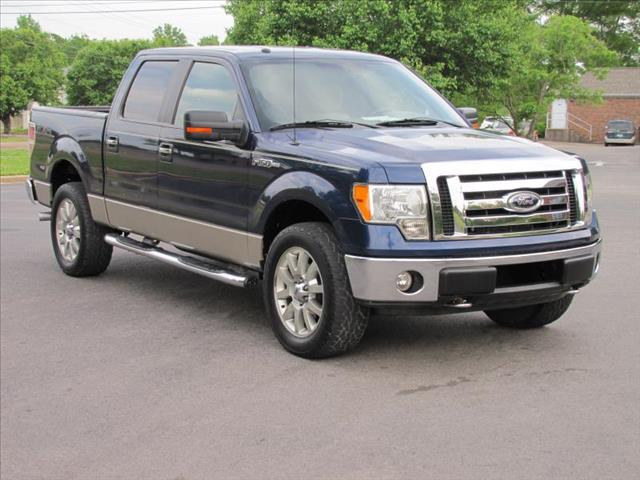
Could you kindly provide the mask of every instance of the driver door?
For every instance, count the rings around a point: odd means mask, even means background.
[[[186,233],[192,230],[194,234],[183,237],[190,242],[186,246],[209,255],[244,264],[252,263],[241,257],[240,245],[246,245],[248,212],[248,171],[251,160],[251,152],[226,141],[219,142],[187,140],[184,135],[184,114],[189,111],[216,111],[225,112],[229,120],[244,119],[236,82],[232,72],[226,64],[203,60],[193,62],[178,100],[172,125],[164,127],[160,133],[158,171],[158,205],[160,210],[185,218],[181,228]],[[206,238],[199,238],[206,231]]]

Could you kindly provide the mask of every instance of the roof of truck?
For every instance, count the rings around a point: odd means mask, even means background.
[[[262,56],[267,56],[278,58],[292,58],[294,51],[294,47],[250,46],[205,46],[203,47],[172,47],[143,50],[141,54],[193,55],[202,56],[227,56],[231,55],[241,59],[254,58]],[[367,59],[390,60],[386,57],[379,55],[354,51],[333,49],[327,49],[308,47],[295,47],[295,52],[296,58],[335,58],[358,59]]]

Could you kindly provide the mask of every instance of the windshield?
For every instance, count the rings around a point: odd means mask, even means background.
[[[631,130],[633,129],[632,122],[628,121],[621,120],[619,121],[609,121],[607,125],[609,129],[622,130]]]
[[[411,118],[426,118],[451,122],[461,126],[467,126],[453,108],[422,80],[398,63],[383,61],[327,59],[296,59],[296,122],[324,120],[333,120],[374,125],[381,122]],[[293,70],[291,60],[280,60],[248,62],[241,65],[262,130],[267,130],[272,127],[293,122]]]

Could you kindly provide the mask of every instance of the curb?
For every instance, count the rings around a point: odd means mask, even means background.
[[[28,177],[25,175],[10,175],[6,176],[1,176],[0,179],[0,184],[15,184],[24,183]]]

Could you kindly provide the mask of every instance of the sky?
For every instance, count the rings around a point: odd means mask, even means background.
[[[30,13],[45,31],[66,37],[76,34],[85,34],[92,38],[118,39],[123,38],[151,38],[153,28],[168,22],[182,29],[191,44],[195,44],[202,37],[214,34],[222,41],[226,35],[225,31],[233,25],[233,18],[223,10],[224,0],[0,0],[0,27],[7,28],[15,27],[18,13]],[[134,12],[130,10],[148,10],[141,12]]]

